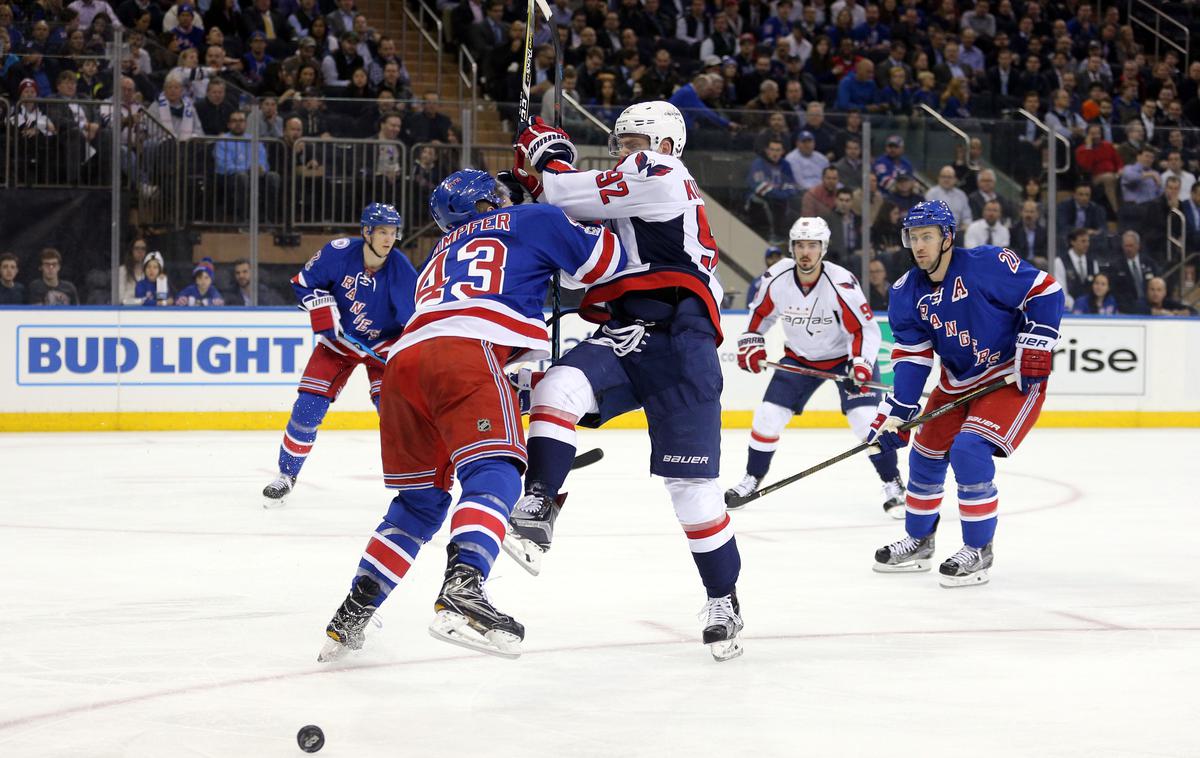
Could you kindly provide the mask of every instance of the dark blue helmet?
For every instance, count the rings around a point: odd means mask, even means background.
[[[378,203],[372,203],[365,207],[361,215],[361,226],[366,228],[368,234],[378,226],[396,226],[398,234],[403,225],[402,217],[393,205]]]
[[[787,253],[780,246],[774,245],[769,245],[764,252],[764,259],[769,258],[774,255],[778,255],[783,257],[787,257]]]
[[[450,175],[439,184],[432,193],[429,203],[432,218],[445,233],[464,223],[480,213],[476,208],[476,203],[481,200],[500,206],[508,196],[507,189],[493,177],[484,171],[473,169],[462,169]]]
[[[910,209],[902,220],[902,242],[905,247],[911,247],[909,239],[908,230],[921,227],[934,226],[941,228],[943,235],[953,237],[956,226],[956,220],[952,211],[943,200],[919,202]]]

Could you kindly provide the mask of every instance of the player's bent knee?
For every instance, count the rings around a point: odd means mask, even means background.
[[[869,406],[860,406],[849,409],[846,414],[848,422],[854,435],[860,440],[866,440],[873,422],[876,415],[876,408]]]
[[[489,499],[509,512],[520,497],[522,490],[520,464],[513,459],[508,457],[496,457],[476,460],[459,468],[459,476],[462,486],[462,500],[482,498]]]
[[[586,375],[577,367],[560,365],[551,367],[543,378],[532,390],[531,403],[535,411],[539,408],[555,410],[562,414],[572,415],[577,419],[588,413],[597,412],[598,408],[593,389]]]
[[[683,478],[666,478],[664,482],[669,492],[679,523],[686,526],[705,525],[719,520],[724,517],[725,507],[722,490],[715,479]]]
[[[752,430],[761,435],[772,437],[778,437],[794,414],[792,410],[774,403],[764,401],[756,407],[752,423]]]
[[[959,483],[968,482],[990,481],[994,478],[995,468],[993,457],[996,448],[994,444],[980,436],[970,432],[960,432],[951,445],[949,457],[951,466]]]

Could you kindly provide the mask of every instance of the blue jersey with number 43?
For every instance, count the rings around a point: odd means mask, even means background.
[[[893,285],[888,312],[895,344],[892,356],[896,397],[907,403],[917,403],[936,354],[941,360],[942,370],[938,387],[956,395],[1012,371],[1017,334],[1034,324],[1058,330],[1064,307],[1062,289],[1053,277],[1027,263],[1011,250],[993,246],[983,246],[971,249],[955,248],[943,282],[933,283],[922,270],[913,267]]]
[[[542,314],[552,274],[561,270],[563,285],[574,288],[587,287],[608,280],[624,267],[628,261],[615,235],[604,227],[583,225],[569,219],[560,209],[547,205],[522,205],[489,211],[446,233],[437,245],[418,277],[414,312],[395,351],[434,337],[447,336],[470,338],[516,349],[521,360],[535,360],[549,355],[549,337]]]

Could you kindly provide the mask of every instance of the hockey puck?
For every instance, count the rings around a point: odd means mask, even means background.
[[[308,753],[314,753],[319,751],[323,746],[325,742],[325,737],[322,730],[318,726],[312,725],[306,725],[300,729],[297,735],[297,743],[302,750]]]

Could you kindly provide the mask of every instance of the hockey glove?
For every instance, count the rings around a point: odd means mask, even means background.
[[[873,373],[872,368],[864,358],[857,357],[853,359],[851,366],[850,378],[858,387],[860,393],[867,393],[871,392],[871,388],[862,385],[872,380]]]
[[[760,373],[766,369],[767,354],[765,347],[765,338],[760,334],[752,332],[746,332],[738,339],[738,364],[741,369],[755,374]]]
[[[302,299],[302,306],[309,314],[313,332],[331,341],[335,341],[341,331],[340,314],[334,296],[322,290],[317,290]]]
[[[1058,331],[1051,327],[1031,322],[1027,322],[1016,338],[1016,353],[1014,365],[1017,387],[1023,394],[1027,394],[1033,386],[1045,381],[1052,371],[1053,350],[1059,339]]]
[[[517,393],[520,412],[524,416],[530,412],[532,390],[544,376],[545,372],[534,371],[529,368],[521,368],[517,373],[508,374],[508,378]]]
[[[883,453],[892,452],[908,445],[910,435],[910,430],[901,431],[900,427],[917,416],[920,406],[904,404],[889,393],[877,408],[877,414],[865,441],[869,444],[877,444]]]
[[[497,172],[496,176],[496,180],[508,190],[511,201],[513,205],[520,205],[525,202],[527,190],[523,182],[516,177],[513,169]]]
[[[574,164],[578,158],[578,153],[569,136],[564,130],[551,126],[539,117],[535,117],[529,126],[519,135],[515,147],[519,153],[523,153],[529,165],[536,167],[540,171],[545,170],[547,164],[554,160],[562,161],[568,164]]]
[[[522,188],[523,192],[528,192],[533,202],[537,202],[541,195],[543,190],[540,180],[528,173],[526,169],[527,163],[526,156],[519,147],[514,150],[514,164],[511,173],[514,181]]]

